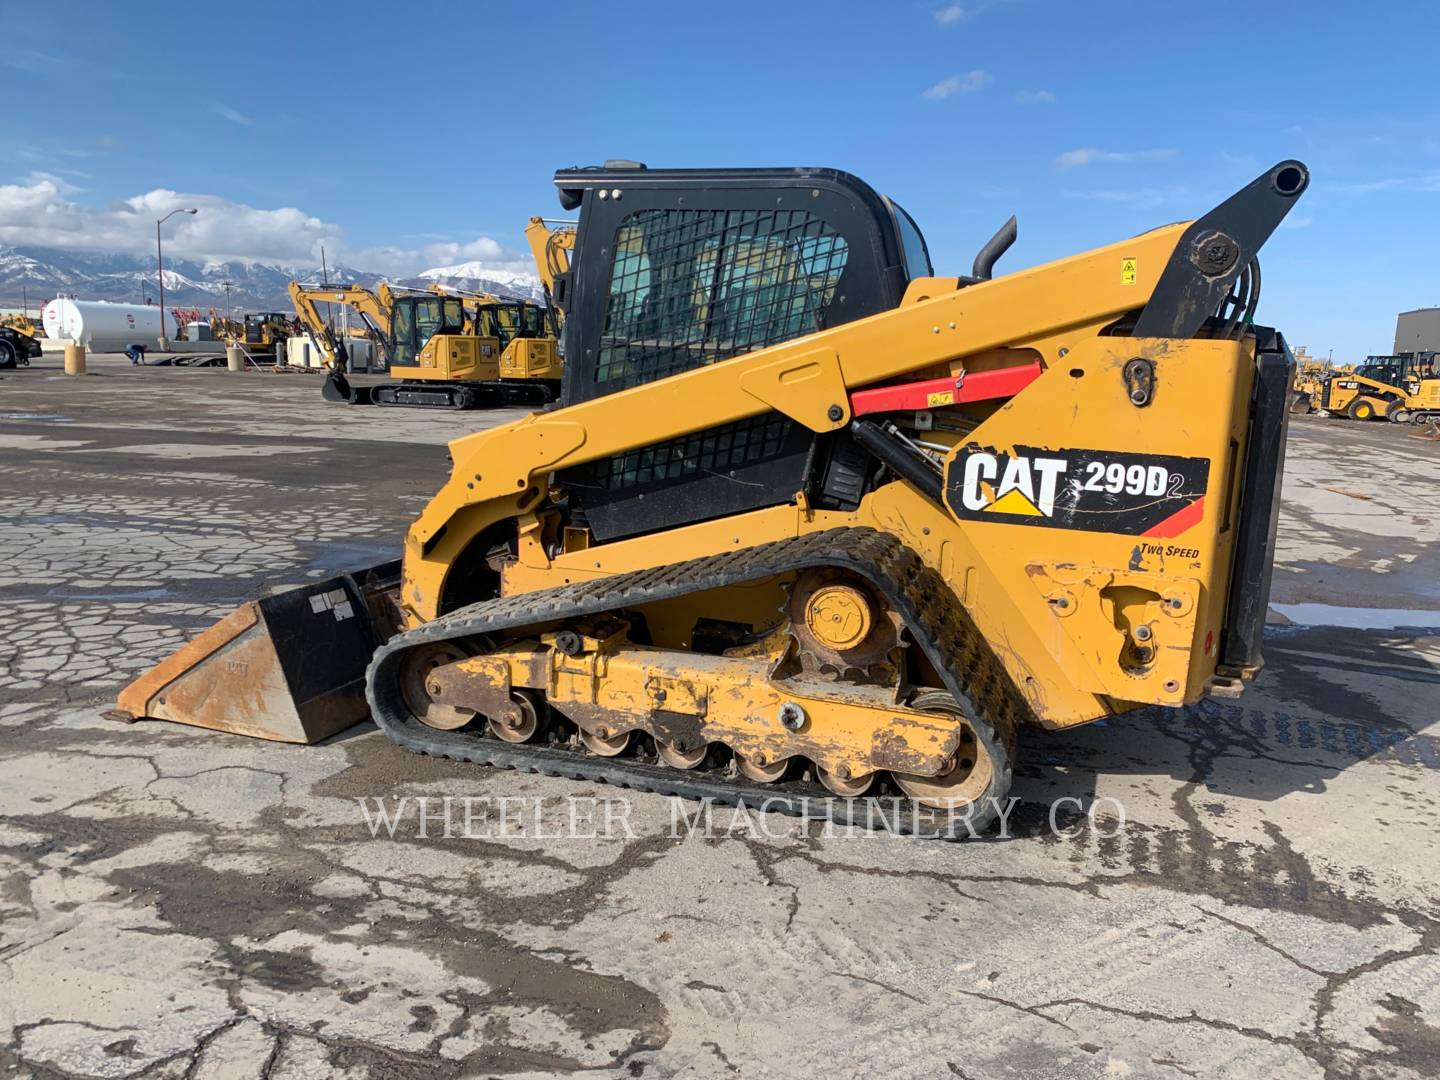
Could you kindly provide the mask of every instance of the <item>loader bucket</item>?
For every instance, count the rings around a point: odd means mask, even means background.
[[[316,582],[245,603],[122,690],[110,718],[126,721],[153,718],[276,741],[307,744],[317,742],[367,717],[364,687],[366,669],[374,650],[398,628],[393,599],[398,586],[399,562],[390,562],[356,574]]]
[[[322,387],[322,398],[331,402],[362,405],[371,404],[371,388],[352,386],[342,372],[333,366]]]

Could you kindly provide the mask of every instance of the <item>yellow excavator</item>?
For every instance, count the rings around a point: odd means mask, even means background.
[[[422,292],[399,292],[383,281],[373,291],[357,285],[329,286],[291,282],[290,293],[297,314],[330,368],[324,388],[325,399],[344,403],[464,408],[485,404],[542,405],[554,400],[560,387],[561,363],[553,319],[546,306],[488,295],[463,296],[438,287]],[[316,306],[320,303],[342,304],[356,310],[380,348],[394,382],[364,387],[351,385],[347,377],[347,353]]]
[[[1209,695],[1234,698],[1260,671],[1294,362],[1282,335],[1256,322],[1259,250],[1310,182],[1303,163],[1283,160],[1200,218],[998,278],[992,268],[1015,236],[1014,218],[982,248],[968,275],[937,275],[920,229],[902,207],[850,174],[828,169],[651,169],[628,161],[556,173],[561,205],[580,214],[571,267],[554,282],[567,315],[563,406],[452,441],[450,478],[408,529],[402,560],[249,602],[123,690],[113,717],[164,719],[292,742],[315,742],[370,714],[386,737],[421,754],[929,835],[969,835],[1003,812],[1022,726],[1059,730],[1143,707],[1178,709]]]

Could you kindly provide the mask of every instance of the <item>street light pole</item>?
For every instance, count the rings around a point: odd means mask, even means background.
[[[157,273],[159,297],[160,343],[162,351],[168,350],[168,342],[164,322],[165,315],[164,302],[163,263],[161,244],[161,225],[177,213],[187,213],[193,215],[199,212],[197,208],[177,208],[156,221],[157,265]]]

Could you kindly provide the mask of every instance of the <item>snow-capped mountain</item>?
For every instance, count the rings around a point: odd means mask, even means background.
[[[37,309],[60,292],[83,299],[136,303],[156,302],[158,293],[154,257],[115,253],[73,251],[34,247],[0,247],[0,306],[18,307],[24,302]],[[210,262],[166,258],[164,279],[166,305],[182,308],[256,310],[289,310],[287,287],[291,280],[319,280],[321,268],[258,263]],[[346,283],[372,281],[379,276],[346,267],[329,267],[329,280]]]
[[[158,294],[154,257],[115,253],[73,251],[29,246],[0,248],[0,308],[20,308],[24,302],[34,311],[60,293],[83,299],[136,303],[155,302]],[[287,287],[291,280],[321,281],[321,267],[256,263],[199,261],[166,258],[164,278],[166,307],[246,311],[290,311]],[[479,261],[427,270],[416,276],[391,282],[396,285],[425,289],[435,282],[454,289],[530,299],[543,299],[543,292],[536,274],[487,266]],[[344,266],[329,266],[328,282],[374,285],[385,275]]]
[[[480,261],[471,261],[451,266],[435,268],[423,271],[413,279],[408,279],[403,283],[424,286],[433,282],[451,288],[474,292],[488,292],[510,297],[543,301],[544,291],[538,275],[533,272],[511,270],[488,266]]]

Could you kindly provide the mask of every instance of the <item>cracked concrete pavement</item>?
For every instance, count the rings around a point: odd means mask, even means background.
[[[0,598],[0,1075],[18,1077],[368,1078],[596,1075],[674,1077],[1431,1077],[1440,1075],[1440,862],[1433,812],[1440,789],[1440,448],[1390,428],[1302,419],[1294,424],[1265,676],[1240,702],[1209,701],[1178,714],[1148,711],[1059,735],[1028,734],[1022,743],[1010,837],[958,844],[730,824],[713,838],[672,836],[669,799],[408,756],[367,725],[307,749],[153,723],[121,728],[97,716],[119,686],[240,600],[275,587],[394,557],[406,523],[445,475],[444,441],[504,416],[322,407],[316,377],[130,368],[92,357],[93,377],[65,380],[50,357],[28,371],[0,373],[0,532],[6,559]],[[420,839],[411,825],[373,839],[356,799],[523,797],[535,816],[516,830]],[[546,840],[536,830],[561,824],[579,800],[626,817],[625,834]]]

